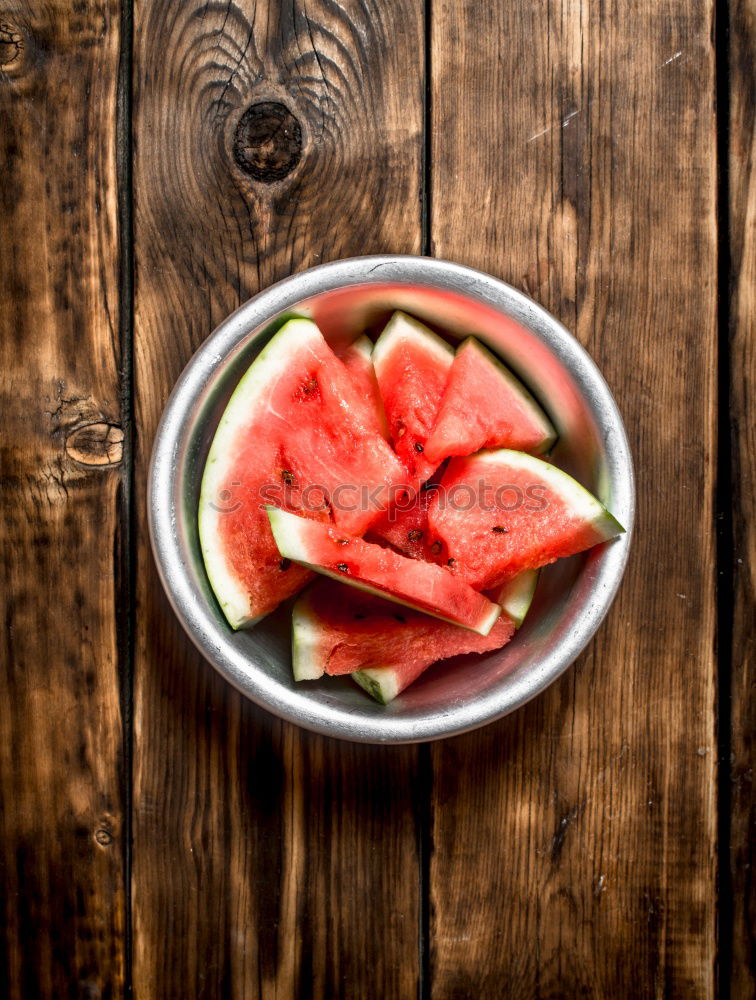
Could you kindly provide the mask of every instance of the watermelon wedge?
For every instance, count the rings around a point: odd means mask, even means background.
[[[439,491],[428,509],[429,534],[445,543],[451,571],[477,589],[485,590],[499,585],[527,569],[535,569],[587,549],[621,534],[624,529],[598,500],[567,474],[542,460],[521,452],[502,449],[482,452],[469,458],[453,458],[443,477]]]
[[[424,454],[425,443],[434,423],[446,381],[454,359],[454,352],[449,345],[421,323],[402,312],[395,312],[374,346],[372,359],[388,423],[390,438],[397,454],[404,463],[409,474],[411,485],[417,486],[426,481],[439,463],[430,462]]]
[[[503,647],[513,636],[514,631],[521,626],[532,602],[538,577],[537,571],[526,571],[506,585],[498,596],[502,603],[502,613],[488,637],[478,640],[474,649],[466,638],[462,639],[460,630],[456,629],[446,637],[435,633],[430,642],[423,645],[422,638],[418,635],[417,647],[423,646],[423,654],[416,657],[409,655],[401,661],[393,655],[387,643],[384,649],[385,658],[381,662],[387,665],[365,666],[351,673],[352,679],[369,694],[382,704],[387,704],[412,683],[436,661],[465,653],[480,653]],[[439,653],[433,661],[429,658],[434,651]],[[442,626],[444,630],[452,626]]]
[[[372,361],[373,344],[367,336],[363,335],[358,338],[348,347],[339,353],[339,355],[364,399],[369,403],[376,416],[376,428],[384,438],[388,438],[388,427],[376,375]]]
[[[268,514],[272,531],[281,557],[360,589],[383,597],[484,635],[489,633],[499,615],[500,607],[474,590],[444,567],[408,558],[393,551],[348,535],[332,525],[299,516],[270,506]]]
[[[402,678],[408,682],[437,660],[462,653],[483,652],[497,648],[508,642],[516,628],[509,616],[500,614],[488,635],[484,637],[411,609],[398,607],[395,603],[330,580],[317,580],[297,599],[292,616],[293,636],[292,649],[295,680],[316,679],[324,674],[335,675],[351,674],[360,669],[389,663],[403,669]]]
[[[333,521],[342,530],[361,534],[386,506],[391,489],[406,477],[405,470],[377,429],[374,409],[355,386],[346,366],[335,356],[315,324],[305,319],[292,319],[283,326],[253,362],[235,389],[217,428],[205,465],[199,505],[199,536],[209,580],[229,624],[235,628],[252,625],[305,584],[310,574],[280,557],[271,533],[264,504],[273,503],[318,519]]]
[[[556,440],[556,432],[541,408],[525,387],[495,356],[474,337],[469,337],[459,347],[452,365],[433,429],[425,444],[425,456],[432,463],[438,464],[447,457],[471,455],[483,448],[503,447],[536,454],[547,452]]]

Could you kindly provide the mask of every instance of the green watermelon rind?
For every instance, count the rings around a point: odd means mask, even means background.
[[[380,379],[381,371],[389,361],[392,353],[401,341],[413,341],[422,349],[434,355],[448,369],[454,361],[454,351],[452,347],[422,323],[405,313],[397,311],[392,316],[375,343],[372,353],[373,366]]]
[[[369,667],[349,675],[354,682],[378,702],[385,706],[395,699],[399,693],[395,669],[391,667]]]
[[[537,454],[545,454],[549,452],[558,439],[557,431],[541,406],[529,390],[509,368],[493,353],[475,337],[470,336],[458,346],[457,353],[461,352],[469,344],[507,385],[510,390],[517,396],[535,423],[539,425],[543,433],[543,439],[535,450]]]
[[[230,626],[236,630],[253,626],[265,616],[256,614],[250,603],[250,595],[228,566],[218,532],[218,522],[222,514],[215,509],[212,502],[219,494],[237,454],[235,440],[243,429],[248,426],[257,401],[275,379],[285,372],[291,363],[290,338],[295,338],[298,350],[311,337],[320,341],[321,335],[316,323],[304,318],[295,318],[288,321],[273,337],[251,364],[236,387],[219,422],[208,455],[202,479],[198,511],[199,538],[207,575],[218,602]]]
[[[334,572],[309,560],[306,548],[302,546],[301,525],[306,519],[272,506],[266,507],[275,542],[282,557],[320,574],[379,597],[413,609],[485,636],[489,633],[499,616],[500,610],[499,606],[491,602],[491,610],[487,617],[474,628],[418,605],[412,602],[338,572]]]
[[[539,576],[539,570],[526,570],[501,587],[495,599],[500,604],[502,611],[512,619],[517,629],[521,627],[532,603]],[[399,692],[395,666],[368,666],[349,675],[353,681],[378,702],[385,705],[396,698]]]

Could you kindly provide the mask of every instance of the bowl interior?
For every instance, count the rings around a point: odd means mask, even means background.
[[[217,332],[198,354],[186,374],[195,398],[172,414],[158,434],[172,439],[172,479],[168,497],[160,497],[161,473],[153,469],[153,507],[166,502],[180,560],[167,564],[157,543],[158,565],[177,612],[202,651],[237,687],[278,714],[316,730],[354,739],[397,742],[431,738],[471,728],[506,712],[536,693],[571,661],[598,625],[621,574],[627,537],[543,570],[534,603],[525,624],[507,648],[482,656],[460,657],[434,667],[389,706],[379,706],[345,677],[295,685],[291,674],[289,602],[250,631],[233,632],[227,625],[207,582],[198,538],[196,512],[204,462],[219,418],[233,389],[256,354],[290,315],[312,316],[333,346],[346,342],[362,331],[377,332],[395,308],[406,310],[454,341],[474,333],[514,369],[547,411],[560,435],[552,460],[595,493],[628,526],[632,516],[631,473],[624,434],[616,412],[605,414],[607,389],[573,338],[533,303],[512,290],[505,311],[463,291],[438,285],[385,279],[329,288],[288,304],[250,330],[240,312],[230,319],[222,345]],[[187,613],[187,600],[176,592],[191,593],[194,608]],[[188,384],[176,390],[187,397]],[[153,513],[153,533],[159,517]]]

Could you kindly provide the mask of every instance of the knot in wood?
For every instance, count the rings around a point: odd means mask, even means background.
[[[300,162],[302,150],[302,128],[296,117],[281,103],[268,101],[252,104],[240,118],[235,131],[233,148],[235,163],[255,180],[265,183],[271,183],[286,177]]]
[[[98,422],[76,427],[66,438],[66,452],[69,457],[82,465],[95,466],[112,466],[121,463],[123,452],[123,430],[118,426],[102,422]]]
[[[24,47],[24,37],[20,29],[10,22],[4,20],[0,20],[0,66],[6,68],[10,66],[20,58]]]

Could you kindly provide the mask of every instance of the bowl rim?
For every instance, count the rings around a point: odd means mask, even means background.
[[[203,657],[242,694],[277,717],[317,733],[352,742],[376,744],[410,744],[446,738],[477,729],[507,715],[541,693],[570,666],[595,635],[619,588],[629,556],[635,520],[635,479],[631,453],[620,412],[605,379],[591,357],[564,325],[523,292],[484,272],[449,261],[413,255],[371,255],[328,262],[288,276],[249,299],[219,324],[190,359],[172,390],[156,430],[148,474],[147,493],[148,528],[158,575],[176,616]],[[402,284],[450,291],[518,319],[566,366],[589,403],[603,433],[611,431],[612,505],[625,527],[625,534],[606,546],[596,561],[590,602],[577,626],[545,656],[536,672],[527,671],[497,699],[492,695],[430,716],[410,719],[387,716],[363,717],[293,693],[287,699],[261,669],[252,673],[210,612],[189,579],[187,559],[179,532],[174,496],[176,459],[189,433],[192,409],[234,352],[265,324],[315,295],[361,284]]]

